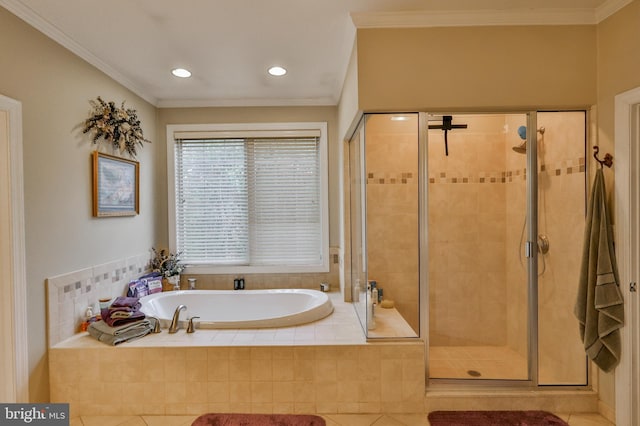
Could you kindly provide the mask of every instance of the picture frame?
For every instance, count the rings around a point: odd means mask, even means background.
[[[139,162],[118,157],[94,151],[92,155],[93,173],[93,217],[134,216],[139,214]]]

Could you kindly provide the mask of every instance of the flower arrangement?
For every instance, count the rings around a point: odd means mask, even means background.
[[[153,257],[150,266],[153,272],[159,272],[165,278],[178,275],[184,270],[184,265],[179,261],[180,253],[172,253],[165,249],[157,250],[152,247]]]
[[[117,107],[113,101],[105,102],[99,95],[96,100],[91,100],[90,102],[92,109],[90,117],[85,120],[83,133],[93,132],[93,143],[98,144],[99,139],[103,138],[121,153],[125,152],[135,158],[137,145],[143,146],[143,142],[151,142],[144,138],[136,110],[125,108],[123,100],[121,107]]]

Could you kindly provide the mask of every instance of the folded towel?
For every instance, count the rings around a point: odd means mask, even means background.
[[[113,327],[144,319],[145,315],[140,310],[141,304],[138,297],[125,297],[121,296],[114,299],[110,306],[101,310],[101,317],[108,325]]]
[[[117,311],[113,312],[107,312],[107,315],[102,317],[103,321],[112,327],[120,326],[135,322],[141,320],[145,319],[145,315],[142,311],[126,312],[127,315],[123,317],[121,311]]]
[[[143,337],[151,333],[155,325],[156,318],[149,318],[116,327],[111,327],[103,321],[98,321],[93,323],[88,327],[88,331],[91,336],[102,342],[113,346]]]
[[[115,299],[110,306],[110,308],[130,308],[134,310],[140,309],[141,305],[139,298],[135,297],[128,297],[120,296]]]
[[[133,314],[133,312],[123,311],[114,311],[109,314],[109,317],[113,319],[120,318],[130,318]]]
[[[143,327],[151,327],[155,326],[155,318],[150,317],[144,319],[113,327],[109,325],[103,321],[97,321],[90,324],[89,329],[94,329],[102,333],[108,334],[116,336],[124,333],[130,330],[137,329]]]
[[[611,371],[619,362],[621,350],[620,329],[624,323],[623,300],[619,287],[619,281],[613,241],[613,233],[609,221],[603,173],[600,168],[596,173],[590,202],[587,213],[581,269],[577,297],[573,313],[578,318],[581,337],[588,357],[605,372]]]

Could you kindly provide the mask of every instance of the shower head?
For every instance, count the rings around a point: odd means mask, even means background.
[[[527,146],[526,145],[527,134],[527,130],[526,126],[520,126],[517,131],[519,136],[524,142],[521,144],[512,148],[515,152],[523,154],[525,154]],[[545,127],[541,127],[536,131],[538,132],[542,135],[543,135],[545,131]]]
[[[516,153],[525,154],[526,154],[526,141],[519,145],[512,148]]]
[[[526,146],[527,130],[526,126],[520,126],[517,131],[519,136],[524,142],[521,144],[512,148],[515,152],[523,154],[527,153],[526,152]]]

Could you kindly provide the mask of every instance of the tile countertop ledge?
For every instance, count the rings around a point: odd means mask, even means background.
[[[302,346],[325,345],[358,345],[367,343],[357,316],[352,304],[340,300],[340,294],[332,291],[330,295],[334,308],[333,313],[327,317],[317,321],[290,327],[238,329],[196,329],[195,333],[187,333],[184,327],[174,334],[169,334],[164,327],[160,333],[148,335],[138,339],[116,345],[123,348],[166,347],[252,346]],[[421,342],[395,309],[386,309],[378,308],[376,316],[378,327],[370,333],[376,337],[395,337],[395,342],[417,343]],[[74,335],[52,347],[52,349],[87,348],[105,348],[111,346],[94,339],[86,331]],[[372,344],[383,344],[388,342],[376,341]],[[401,336],[411,336],[412,338],[397,338]]]
[[[340,300],[340,294],[333,291],[330,295],[335,311],[329,316],[314,322],[291,327],[247,329],[196,329],[195,333],[187,333],[184,327],[174,334],[169,334],[165,327],[159,334],[150,334],[139,339],[117,345],[116,347],[181,347],[242,346],[303,346],[326,345],[353,345],[368,344],[352,304]],[[405,329],[408,325],[403,326],[402,331],[393,329],[405,321],[396,321],[400,315],[393,309],[379,309],[380,328],[376,331],[386,337],[407,336],[411,334]],[[75,335],[53,346],[52,349],[86,348],[102,348],[111,346],[94,339],[86,331]],[[402,342],[423,344],[419,338],[396,338],[394,343]],[[373,341],[369,344],[383,344],[392,342]],[[384,329],[388,329],[386,334],[381,333]],[[388,321],[388,327],[381,326]]]

